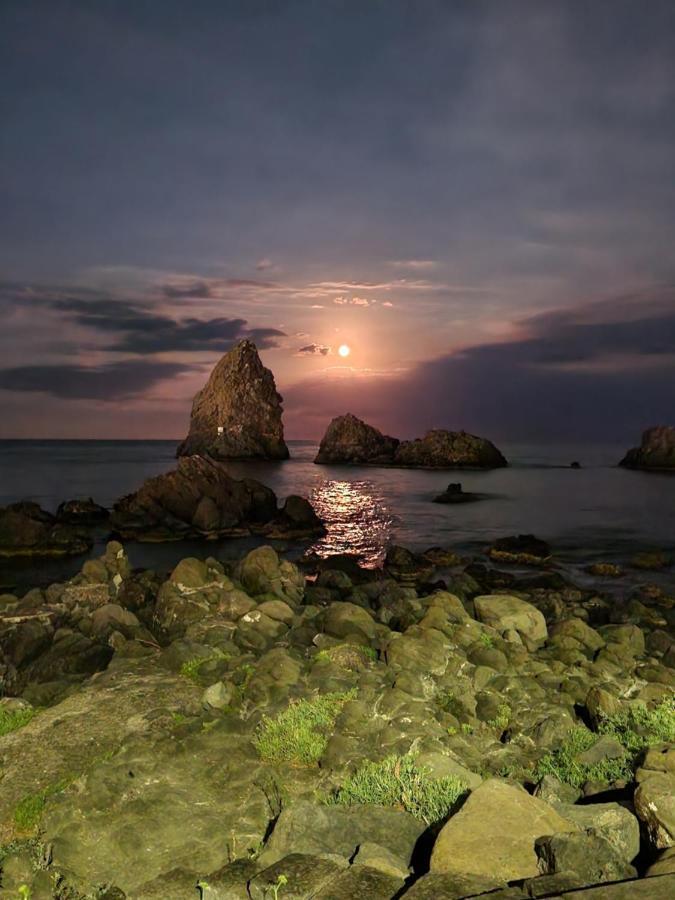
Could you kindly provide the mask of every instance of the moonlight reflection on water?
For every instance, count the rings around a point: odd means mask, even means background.
[[[311,551],[321,556],[343,553],[358,554],[365,566],[376,567],[384,557],[386,546],[392,535],[395,519],[373,483],[368,481],[348,481],[326,480],[312,490],[311,503],[326,526],[327,533],[312,546]]]

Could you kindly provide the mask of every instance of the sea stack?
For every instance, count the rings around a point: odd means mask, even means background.
[[[383,434],[377,429],[351,414],[336,417],[331,421],[321,442],[318,453],[314,461],[319,464],[346,464],[392,466],[410,468],[448,469],[463,468],[493,468],[507,466],[508,462],[497,448],[488,440],[462,431],[454,432],[438,429],[430,431],[422,438],[411,441],[403,441]]]
[[[641,446],[629,450],[618,465],[629,468],[655,470],[675,470],[675,426],[656,426],[643,431]]]
[[[382,465],[391,464],[394,454],[399,443],[397,439],[384,435],[376,428],[364,422],[352,414],[350,413],[335,418],[331,421],[321,442],[318,453],[314,461],[319,464],[378,464]]]
[[[272,372],[263,366],[254,342],[242,340],[217,363],[204,388],[194,397],[188,436],[178,447],[177,456],[206,455],[218,460],[255,458],[266,459],[287,459],[290,453],[284,440],[282,418],[282,398],[277,391]]]

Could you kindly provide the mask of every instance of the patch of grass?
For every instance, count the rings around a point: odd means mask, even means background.
[[[324,694],[310,700],[292,701],[288,707],[274,718],[264,717],[256,731],[253,742],[262,759],[271,762],[290,762],[303,765],[314,765],[322,755],[328,743],[328,737],[345,703],[356,696],[356,689],[345,692]]]
[[[494,647],[494,638],[489,634],[485,632],[482,632],[479,637],[479,641],[484,647],[489,649]]]
[[[195,657],[185,661],[181,666],[180,670],[180,674],[184,677],[196,683],[199,682],[200,671],[202,667],[208,663],[219,661],[224,661],[230,658],[229,655],[220,650],[207,656],[199,657]]]
[[[588,780],[610,783],[617,780],[631,780],[640,755],[647,747],[664,742],[675,742],[675,698],[668,697],[653,709],[649,709],[643,704],[634,704],[614,715],[604,718],[599,725],[598,732],[616,739],[624,748],[624,755],[617,759],[607,759],[591,765],[579,763],[576,757],[593,746],[600,737],[582,726],[572,729],[560,747],[542,757],[537,766],[537,777],[547,774],[553,774],[560,780],[579,788]]]
[[[502,732],[507,728],[511,717],[512,711],[509,705],[505,703],[498,705],[497,714],[495,718],[487,722],[488,726],[496,729]]]
[[[602,720],[598,729],[601,734],[608,734],[619,740],[629,754],[635,756],[648,746],[664,742],[670,743],[675,742],[675,697],[667,697],[653,709],[649,709],[643,704],[634,704],[619,712]]]
[[[14,809],[14,822],[19,832],[33,832],[37,828],[46,805],[49,799],[65,790],[73,781],[74,777],[59,780],[37,792],[24,796]]]
[[[577,726],[568,733],[561,745],[554,750],[545,754],[539,761],[536,768],[537,780],[547,774],[553,775],[560,781],[580,789],[586,781],[596,781],[607,783],[622,779],[630,779],[632,773],[627,753],[619,759],[604,759],[596,763],[589,764],[578,761],[578,756],[593,747],[599,737],[583,726]]]
[[[461,723],[460,728],[462,733],[468,735],[473,735],[474,729],[472,725],[468,723]]]
[[[27,708],[10,710],[4,706],[0,706],[0,737],[13,732],[28,724],[37,713],[37,710],[33,708]]]
[[[380,762],[368,762],[346,781],[327,802],[331,804],[342,805],[371,804],[381,806],[402,808],[427,824],[434,824],[446,818],[467,788],[460,780],[452,776],[434,779],[427,768],[418,765],[413,753],[402,756],[391,755]]]

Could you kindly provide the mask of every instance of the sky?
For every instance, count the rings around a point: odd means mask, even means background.
[[[499,441],[611,440],[635,445],[644,427],[675,422],[675,4],[670,0],[341,0],[0,0],[0,438],[181,438],[187,430],[191,400],[221,355],[243,336],[255,341],[283,396],[288,438],[319,438],[331,417],[350,411],[399,438],[417,435],[432,427],[463,428]]]

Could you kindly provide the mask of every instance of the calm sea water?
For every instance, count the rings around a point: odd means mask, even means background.
[[[440,544],[474,552],[478,545],[504,535],[528,532],[550,541],[562,561],[602,559],[619,561],[641,548],[675,548],[675,476],[627,471],[615,466],[626,448],[617,445],[549,446],[502,445],[511,467],[492,471],[438,472],[414,470],[315,466],[312,461],[317,449],[313,442],[289,442],[292,458],[285,462],[234,462],[228,466],[234,477],[253,476],[273,488],[280,499],[294,492],[308,497],[328,524],[328,534],[313,547],[320,553],[356,551],[374,565],[390,541],[421,549]],[[28,498],[53,511],[62,499],[91,496],[106,507],[141,484],[144,479],[174,467],[176,442],[44,441],[0,441],[0,505]],[[133,564],[169,567],[175,559],[191,554],[237,555],[246,542],[232,540],[218,544],[132,545],[129,549]],[[451,481],[461,481],[464,489],[489,495],[479,503],[443,506],[430,502]],[[41,580],[77,569],[81,560],[40,564]],[[584,468],[575,470],[569,468],[571,460],[579,460]]]

